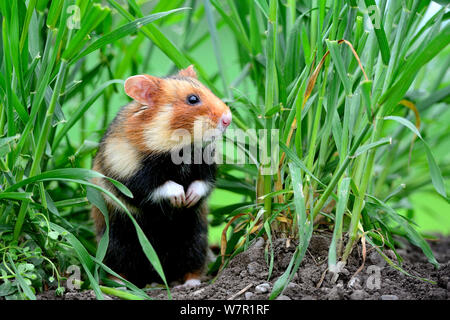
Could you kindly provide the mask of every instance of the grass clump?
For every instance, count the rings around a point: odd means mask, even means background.
[[[424,187],[433,187],[436,194],[448,200],[443,176],[448,176],[445,162],[441,168],[434,158],[434,149],[448,132],[448,126],[432,131],[422,120],[432,123],[433,109],[444,111],[448,97],[445,78],[428,78],[423,75],[448,59],[449,32],[447,7],[440,7],[433,15],[429,15],[430,2],[416,1],[304,1],[229,1],[225,4],[212,0],[212,4],[229,27],[239,48],[239,62],[244,74],[241,86],[248,89],[232,88],[231,102],[238,127],[249,128],[279,129],[280,145],[277,170],[269,175],[261,174],[262,161],[250,175],[251,166],[233,168],[245,172],[249,190],[253,186],[258,191],[252,199],[257,205],[251,208],[245,207],[234,209],[234,213],[249,212],[235,220],[243,240],[237,245],[242,251],[253,237],[263,234],[299,239],[297,249],[286,272],[275,284],[270,298],[280,295],[295,273],[307,248],[313,230],[328,225],[334,226],[333,241],[329,251],[329,269],[334,271],[339,260],[345,263],[356,242],[361,238],[376,246],[386,246],[395,251],[397,235],[420,247],[432,265],[439,266],[427,243],[409,218],[399,214],[397,210],[403,208],[412,194]],[[435,100],[425,103],[427,97],[435,96],[441,89],[447,92]],[[234,244],[228,254],[239,252]],[[242,223],[252,227],[243,228]]]

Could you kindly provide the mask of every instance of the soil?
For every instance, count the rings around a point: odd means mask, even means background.
[[[97,300],[96,296],[93,290],[87,290],[83,291],[71,290],[66,291],[62,296],[56,296],[55,294],[55,290],[49,290],[36,295],[38,301],[39,300]],[[115,297],[111,297],[106,295],[104,295],[106,300],[112,300],[116,299]]]
[[[354,249],[345,266],[337,275],[328,271],[327,255],[331,237],[329,233],[313,234],[309,248],[296,274],[285,290],[277,299],[282,300],[340,300],[344,299],[357,300],[450,300],[450,237],[442,237],[435,241],[430,241],[431,248],[440,266],[439,270],[430,264],[420,249],[409,245],[397,251],[403,259],[402,268],[416,279],[390,267],[376,251],[368,245],[366,259],[363,269],[354,275],[363,263],[361,246]],[[268,279],[269,269],[264,256],[266,244],[263,238],[258,238],[248,250],[236,256],[212,284],[210,280],[203,281],[200,286],[192,288],[178,287],[171,290],[173,299],[182,300],[226,299],[239,300],[263,300],[268,299],[274,283],[288,266],[295,249],[295,243],[289,243],[284,239],[278,239],[273,243],[274,261],[272,276]],[[71,290],[57,299],[74,300],[85,300],[96,299],[92,291],[77,292]],[[153,299],[167,299],[166,291],[162,289],[152,289],[149,294]],[[48,291],[38,295],[38,299],[55,299],[54,292]],[[396,262],[394,253],[388,249],[385,253]],[[424,278],[434,283],[428,282],[417,278]]]

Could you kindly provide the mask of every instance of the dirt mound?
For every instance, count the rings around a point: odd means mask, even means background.
[[[422,299],[450,299],[450,238],[443,238],[430,244],[441,267],[438,271],[428,262],[420,249],[411,246],[397,250],[404,260],[402,266],[405,271],[414,276],[431,280],[435,284],[408,276],[390,267],[385,261],[373,248],[367,247],[368,251],[364,268],[354,277],[355,273],[362,264],[361,247],[356,248],[349,258],[347,264],[339,273],[338,277],[327,271],[327,262],[328,250],[331,239],[330,233],[313,235],[309,248],[293,280],[278,299],[291,300],[324,300],[349,299],[356,300],[367,299],[371,300]],[[261,237],[246,251],[236,256],[212,285],[207,282],[196,288],[174,288],[171,292],[174,299],[191,299],[195,300],[210,299],[224,299],[251,300],[268,299],[270,293],[276,280],[286,269],[295,250],[295,244],[287,245],[286,239],[279,239],[274,242],[274,263],[272,275],[268,280],[269,268],[264,257],[265,242]],[[163,291],[154,290],[150,295],[157,299],[166,299],[168,295]],[[388,256],[395,259],[395,255],[390,251],[385,251]]]

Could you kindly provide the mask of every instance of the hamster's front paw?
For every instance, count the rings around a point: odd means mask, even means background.
[[[194,206],[202,197],[206,195],[209,189],[209,185],[205,182],[200,180],[196,180],[190,184],[186,193],[186,199],[184,203],[185,206],[189,208],[190,207]]]
[[[174,181],[169,180],[157,189],[155,191],[152,196],[153,200],[157,201],[165,199],[170,201],[171,205],[175,207],[182,207],[186,199],[186,198],[183,186],[174,182]]]

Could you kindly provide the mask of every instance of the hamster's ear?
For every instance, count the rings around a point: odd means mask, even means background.
[[[180,70],[178,74],[179,76],[188,77],[194,78],[197,79],[197,75],[194,69],[194,67],[195,66],[191,65],[185,69]]]
[[[125,82],[124,87],[126,94],[140,103],[149,106],[153,105],[154,101],[152,98],[159,89],[159,79],[148,75],[138,75],[127,78]]]

